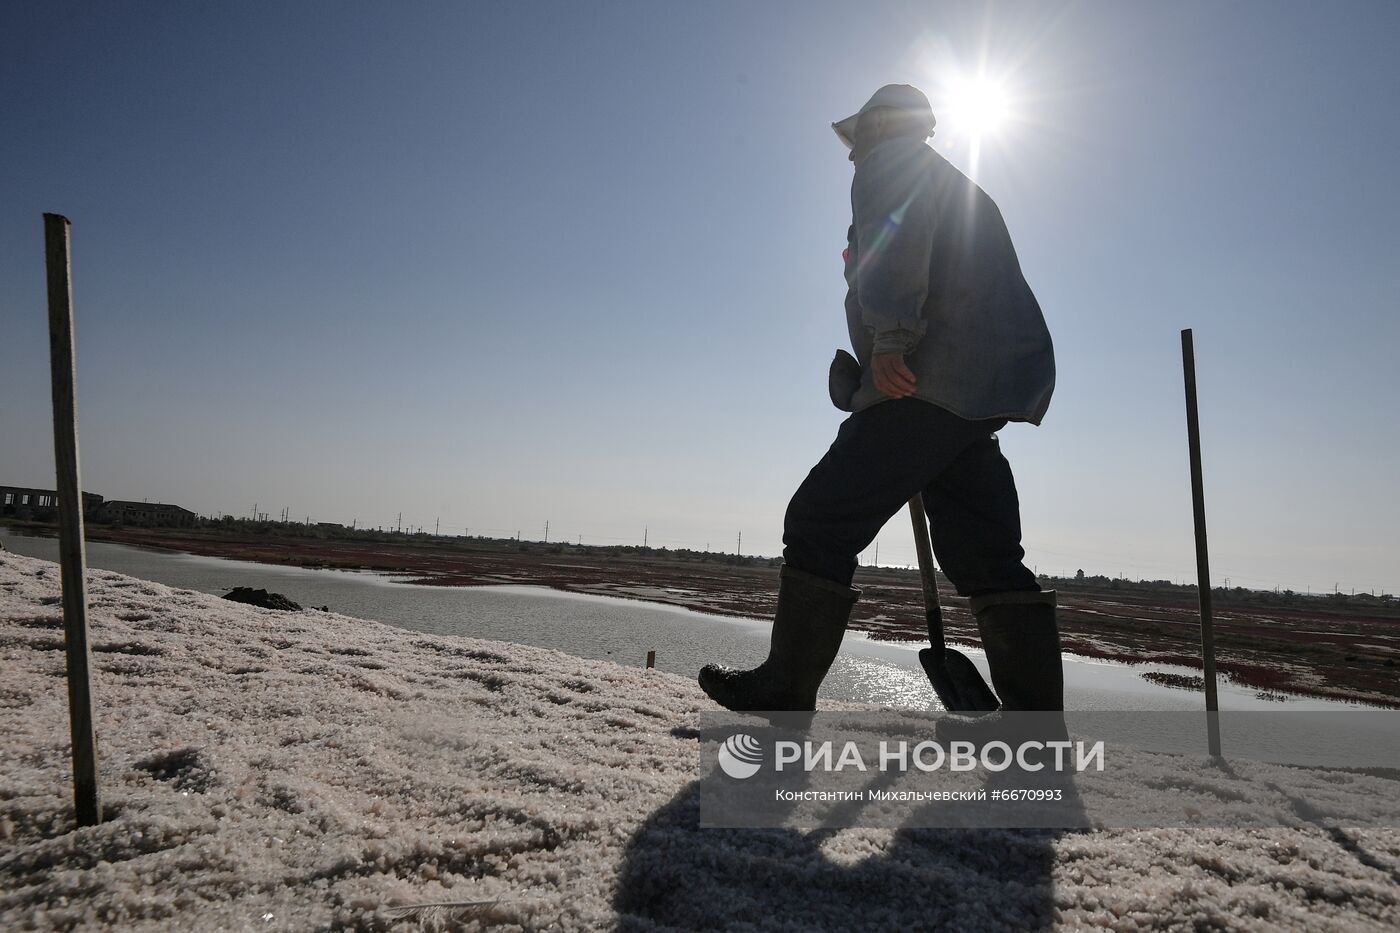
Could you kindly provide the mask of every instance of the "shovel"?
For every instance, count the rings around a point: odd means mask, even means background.
[[[926,610],[926,616],[931,646],[920,650],[919,659],[939,699],[947,711],[974,715],[998,710],[1000,703],[971,660],[964,654],[946,645],[935,576],[928,524],[920,495],[916,494],[909,502]]]

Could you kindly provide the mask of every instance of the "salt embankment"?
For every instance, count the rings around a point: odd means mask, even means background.
[[[388,929],[1023,929],[1055,925],[1119,929],[1393,929],[1400,925],[1400,830],[1172,830],[1085,832],[853,830],[821,832],[697,829],[695,714],[706,700],[688,679],[513,644],[425,635],[320,611],[276,612],[97,570],[89,582],[101,762],[108,821],[76,831],[72,817],[58,567],[4,552],[0,561],[0,929],[237,930]],[[402,917],[395,906],[445,902],[479,906],[425,909]]]

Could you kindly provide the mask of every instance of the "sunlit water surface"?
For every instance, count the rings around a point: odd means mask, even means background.
[[[747,668],[766,656],[769,622],[737,619],[631,600],[569,593],[532,586],[438,587],[404,583],[380,573],[302,568],[237,561],[102,542],[87,543],[89,566],[219,596],[238,586],[267,588],[306,606],[328,606],[331,611],[424,632],[495,639],[556,649],[578,656],[641,666],[649,649],[657,650],[656,667],[691,678],[710,660]],[[917,659],[918,643],[877,642],[852,632],[821,690],[824,698],[916,708],[937,708],[937,702]],[[1142,709],[1203,710],[1200,694],[1150,683],[1140,676],[1149,670],[1193,675],[1189,669],[1167,665],[1131,665],[1065,656],[1066,707],[1083,710]],[[1221,709],[1339,709],[1346,703],[1290,696],[1283,701],[1259,699],[1254,690],[1222,681],[1219,690]],[[0,528],[0,543],[13,552],[56,561],[56,539],[21,536]],[[985,676],[985,656],[978,650],[965,650]]]

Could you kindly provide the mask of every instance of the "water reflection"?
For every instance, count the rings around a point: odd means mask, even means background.
[[[268,565],[141,548],[105,542],[87,543],[89,566],[220,596],[239,585],[276,591],[305,606],[328,606],[331,611],[424,632],[495,639],[557,649],[578,656],[641,666],[649,649],[657,650],[657,668],[693,678],[702,664],[717,660],[736,666],[756,665],[766,654],[769,623],[710,615],[651,603],[526,586],[438,587],[403,583],[380,573]],[[918,643],[875,642],[860,633],[851,633],[820,692],[824,699],[874,703],[904,708],[938,708],[936,700],[917,660]],[[1187,669],[1163,665],[1128,665],[1069,657],[1065,663],[1066,701],[1070,708],[1084,710],[1139,709],[1194,710],[1203,708],[1199,694],[1149,683],[1140,676],[1148,670],[1191,674]],[[0,529],[0,544],[17,553],[56,561],[56,539],[21,536]],[[1220,683],[1221,709],[1278,709],[1285,704],[1257,699],[1251,689]],[[1334,701],[1290,697],[1287,708],[1335,709],[1347,706]],[[965,651],[985,675],[986,659],[978,650]]]

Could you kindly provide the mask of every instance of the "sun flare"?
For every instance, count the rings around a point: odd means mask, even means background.
[[[1009,114],[1008,100],[1004,87],[998,82],[983,77],[960,79],[951,86],[948,104],[950,123],[955,124],[959,130],[976,140],[995,134],[1006,125]]]

